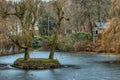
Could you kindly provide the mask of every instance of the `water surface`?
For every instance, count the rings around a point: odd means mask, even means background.
[[[56,52],[55,55],[55,59],[58,59],[63,66],[60,68],[55,69],[37,70],[27,70],[17,69],[10,66],[17,58],[23,57],[23,55],[22,53],[20,54],[5,56],[1,56],[0,59],[0,80],[119,80],[120,78],[120,64],[113,64],[112,61],[118,59],[120,59],[120,56],[109,55],[97,54],[78,54],[72,53]],[[45,51],[40,51],[42,52],[31,52],[30,55],[33,58],[47,58],[49,56],[49,52]],[[111,64],[107,63],[103,63],[103,61],[111,61]]]

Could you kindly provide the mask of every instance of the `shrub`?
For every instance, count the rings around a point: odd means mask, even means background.
[[[87,41],[78,41],[76,42],[75,42],[73,46],[75,51],[81,51],[85,50]]]
[[[57,46],[58,50],[63,51],[71,51],[73,48],[74,41],[73,40],[71,37],[66,37],[62,35],[59,35],[59,40],[58,38]]]
[[[51,46],[53,43],[53,41],[55,36],[56,35],[52,34],[48,36],[44,36],[43,39],[43,41],[47,44],[49,45],[47,46]]]
[[[55,35],[56,34],[52,34],[48,36],[42,36],[42,42],[41,40],[42,49],[45,50],[49,50],[50,48],[50,46],[52,46]]]
[[[75,38],[78,40],[92,40],[92,35],[90,33],[86,32],[79,32],[75,34]]]
[[[40,37],[42,36],[34,36],[34,38],[32,42],[32,47],[36,49],[36,48],[40,48],[41,47],[40,42],[42,38]]]
[[[78,41],[74,43],[74,47],[73,45],[75,51],[93,51],[94,47],[94,46],[91,41],[86,40],[82,41],[84,40],[80,41]]]

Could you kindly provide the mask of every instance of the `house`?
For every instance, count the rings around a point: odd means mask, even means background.
[[[108,24],[108,22],[95,22],[94,32],[95,36],[96,36],[102,33],[102,31]]]

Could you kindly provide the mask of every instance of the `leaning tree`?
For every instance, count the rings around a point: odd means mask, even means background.
[[[22,49],[26,50],[25,51],[24,60],[30,59],[29,58],[29,50],[31,46],[33,37],[34,35],[34,28],[37,21],[38,21],[40,8],[39,9],[40,5],[40,2],[42,1],[36,0],[20,0],[22,1],[14,2],[6,2],[10,4],[9,5],[9,7],[5,6],[3,7],[2,5],[1,9],[2,11],[1,15],[2,19],[6,20],[6,22],[9,22],[14,21],[11,23],[14,23],[10,26],[9,24],[9,28],[6,24],[7,27],[7,31],[8,30],[7,34],[13,43],[15,44]],[[9,4],[4,4],[4,5],[8,5]]]

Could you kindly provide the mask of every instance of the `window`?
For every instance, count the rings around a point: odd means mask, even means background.
[[[98,30],[97,29],[95,33],[98,34]]]

